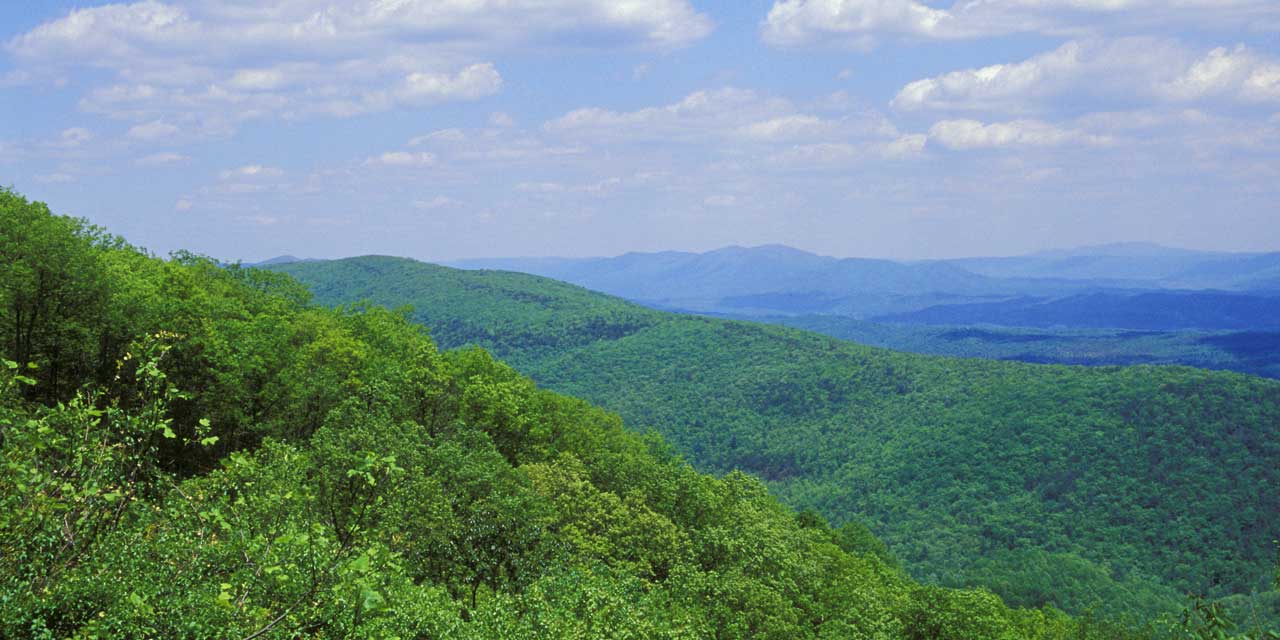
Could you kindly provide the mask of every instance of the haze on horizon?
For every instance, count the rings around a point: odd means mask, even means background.
[[[184,248],[226,259],[261,260],[284,254],[323,258],[379,253],[437,261],[500,256],[610,256],[630,252],[782,244],[829,256],[918,259],[1008,255],[1121,241],[1224,251],[1280,251],[1280,66],[1280,5],[1271,0],[988,0],[979,2],[900,0],[653,0],[629,5],[605,0],[556,0],[468,3],[294,0],[269,9],[247,0],[154,0],[120,3],[47,1],[0,5],[0,182],[63,213],[82,216],[158,253]]]

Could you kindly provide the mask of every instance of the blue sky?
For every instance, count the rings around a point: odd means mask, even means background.
[[[23,2],[0,3],[0,182],[65,213],[82,216],[158,253],[185,248],[225,259],[256,260],[287,253],[319,258],[382,252],[431,260],[510,255],[614,255],[622,252],[780,243],[831,255],[912,258],[999,255],[1106,242],[1143,241],[1216,250],[1280,251],[1280,4],[1272,0],[358,0],[173,0],[132,3]]]

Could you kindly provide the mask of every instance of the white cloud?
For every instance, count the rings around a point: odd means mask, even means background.
[[[792,114],[752,123],[738,128],[742,135],[751,139],[771,141],[804,138],[819,138],[830,136],[837,127],[837,124],[811,115],[801,114]]]
[[[728,207],[736,205],[738,201],[736,196],[729,194],[718,194],[706,197],[703,201],[704,205],[715,207]]]
[[[878,159],[898,159],[920,154],[924,145],[923,136],[904,136],[882,113],[861,107],[843,94],[839,99],[824,98],[807,106],[824,115],[808,114],[790,101],[748,90],[728,87],[697,91],[672,104],[625,111],[590,108],[576,109],[543,125],[544,132],[580,140],[592,146],[594,158],[604,153],[601,148],[618,147],[622,153],[645,153],[645,146],[660,143],[665,150],[674,142],[690,146],[690,152],[712,158],[704,167],[719,167],[734,173],[763,170],[845,166]]]
[[[546,162],[562,163],[568,158],[582,156],[588,152],[587,147],[575,144],[567,145],[549,144],[545,139],[523,135],[510,136],[504,135],[494,135],[495,132],[481,132],[467,137],[467,144],[437,145],[442,147],[447,146],[453,151],[453,160],[491,166],[514,164],[530,164],[534,165]]]
[[[929,136],[922,134],[907,134],[888,141],[866,141],[858,143],[842,142],[825,142],[794,145],[770,156],[768,160],[772,165],[790,169],[840,168],[869,161],[898,160],[912,158],[923,153]]]
[[[283,176],[283,170],[275,167],[266,166],[256,165],[248,165],[233,169],[223,171],[219,175],[222,180],[242,179],[271,178]]]
[[[142,141],[153,141],[171,137],[177,134],[180,130],[177,126],[160,120],[156,120],[131,127],[126,134],[129,138]]]
[[[1258,55],[1241,44],[1230,50],[1222,47],[1213,50],[1193,63],[1180,75],[1164,87],[1166,93],[1176,100],[1195,100],[1213,96],[1223,96],[1249,102],[1280,101],[1280,61]]]
[[[1278,28],[1280,9],[1272,0],[958,0],[945,9],[919,0],[776,0],[762,26],[762,38],[771,45],[787,47],[829,45],[866,49],[885,39],[961,39],[1025,33],[1040,33],[1053,35],[1103,33],[1112,28],[1147,28],[1171,25],[1187,25],[1200,28],[1259,27]]]
[[[135,165],[143,167],[153,167],[170,166],[184,164],[190,161],[191,157],[173,152],[159,152],[139,158],[134,161]]]
[[[229,85],[236,89],[252,91],[268,91],[278,89],[286,84],[286,76],[282,69],[241,69],[236,71],[228,81]]]
[[[294,118],[315,115],[347,116],[398,108],[422,108],[448,101],[477,99],[497,92],[501,86],[500,72],[485,59],[504,52],[544,49],[669,49],[685,46],[708,35],[713,23],[686,0],[617,1],[613,0],[412,0],[341,2],[334,0],[293,0],[284,3],[228,2],[215,0],[145,0],[131,4],[115,3],[73,11],[10,39],[4,46],[17,62],[12,81],[63,77],[66,71],[82,68],[100,69],[115,76],[107,85],[93,87],[81,103],[86,110],[120,118],[182,122],[189,118],[223,132],[246,119],[268,117]]]
[[[489,124],[492,126],[502,128],[507,128],[515,126],[516,122],[514,118],[510,114],[503,112],[492,112],[489,117]]]
[[[82,127],[73,127],[64,130],[59,134],[58,139],[50,145],[56,148],[65,149],[78,148],[95,137],[93,133],[87,129]]]
[[[776,165],[791,168],[801,168],[842,165],[868,157],[867,150],[861,146],[848,143],[817,143],[811,144],[795,145],[770,157],[770,161]]]
[[[650,0],[643,2],[608,0],[472,0],[464,2],[417,0],[340,2],[333,0],[294,0],[283,3],[228,3],[214,0],[180,0],[169,3],[147,0],[131,4],[111,4],[73,11],[12,39],[6,46],[23,58],[100,56],[110,58],[133,58],[141,51],[159,49],[181,54],[197,52],[228,58],[244,53],[283,49],[310,53],[320,48],[343,53],[365,48],[392,48],[403,42],[445,43],[451,47],[488,50],[571,45],[581,46],[585,40],[604,48],[648,47],[667,48],[683,46],[708,36],[713,27],[710,18],[694,10],[687,0]]]
[[[455,143],[464,141],[467,137],[463,130],[454,128],[438,130],[421,136],[414,137],[408,141],[408,146],[420,146],[438,143]]]
[[[900,137],[882,147],[882,152],[885,157],[892,158],[904,158],[913,156],[922,153],[928,140],[928,136],[921,134],[908,134]]]
[[[454,100],[475,100],[498,92],[503,80],[491,63],[469,65],[455,74],[427,73],[418,72],[407,75],[396,90],[394,94],[399,104],[417,106],[426,106]]]
[[[673,104],[627,112],[621,112],[598,108],[581,108],[545,123],[544,130],[548,132],[588,137],[593,139],[622,138],[659,138],[669,140],[675,138],[690,139],[723,134],[728,131],[755,121],[786,114],[792,110],[787,101],[762,97],[753,91],[729,87],[719,89],[698,91]]]
[[[1059,102],[1064,95],[1077,100],[1082,96],[1116,102],[1187,101],[1211,98],[1256,102],[1280,100],[1280,62],[1240,46],[1230,50],[1221,47],[1201,55],[1171,40],[1144,38],[1126,38],[1112,41],[1069,41],[1056,49],[1019,62],[956,71],[912,82],[903,87],[890,104],[896,109],[904,111],[929,109],[1020,112],[1031,111]]]
[[[188,199],[184,198],[175,202],[174,209],[176,211],[183,212],[188,211],[192,209],[194,205],[192,201]]]
[[[543,124],[544,132],[568,136],[597,144],[624,141],[652,141],[692,143],[709,142],[779,144],[792,142],[892,137],[898,135],[896,128],[884,115],[873,110],[856,108],[846,100],[842,104],[816,104],[831,117],[823,117],[803,112],[788,100],[740,88],[725,87],[694,92],[675,103],[623,112],[591,107],[577,109]]]
[[[367,158],[363,164],[370,166],[375,165],[393,167],[424,167],[433,165],[437,162],[435,154],[427,152],[390,151],[380,155]]]
[[[1034,120],[1019,120],[987,124],[975,120],[962,119],[941,121],[931,126],[928,139],[954,150],[964,150],[988,148],[1031,147],[1047,147],[1071,144],[1095,146],[1110,144],[1111,140],[1103,136],[1095,136],[1079,130],[1061,128],[1045,122]]]
[[[418,209],[436,209],[456,207],[461,205],[462,203],[455,199],[444,196],[436,196],[429,199],[419,199],[413,201],[412,206]]]

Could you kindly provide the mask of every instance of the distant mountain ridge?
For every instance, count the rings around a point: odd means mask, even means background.
[[[1243,309],[1268,306],[1245,298],[1280,293],[1280,253],[1238,254],[1177,249],[1142,243],[1124,243],[1036,253],[1024,256],[903,262],[877,259],[828,257],[781,245],[733,246],[703,253],[681,252],[632,253],[603,258],[510,258],[461,260],[448,264],[465,269],[503,269],[554,278],[658,308],[753,316],[827,314],[863,319],[891,316],[897,321],[912,321],[910,313],[934,314],[953,305],[988,305],[989,310],[1033,304],[1029,300],[1046,304],[1034,326],[1097,326],[1052,317],[1072,306],[1057,301],[1107,300],[1111,307],[1107,318],[1133,317],[1150,310],[1150,301],[1135,298],[1146,293],[1209,289],[1221,291],[1232,306]],[[1213,314],[1182,314],[1193,320],[1177,325],[1208,329],[1253,327],[1247,318],[1237,318],[1225,325]],[[1018,322],[989,314],[979,322],[1012,325]],[[1198,301],[1188,298],[1169,298],[1165,302],[1194,304]],[[1117,328],[1144,328],[1130,323]]]
[[[318,262],[322,259],[310,258],[301,258],[287,254],[267,259],[259,262],[251,263],[247,263],[243,266],[258,267],[296,263]]]

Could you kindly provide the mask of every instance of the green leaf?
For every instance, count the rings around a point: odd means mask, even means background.
[[[370,569],[370,560],[367,554],[362,554],[362,555],[353,560],[349,565],[352,570],[361,573],[367,573]]]
[[[371,611],[377,611],[386,600],[375,590],[366,586],[361,591],[363,602],[363,609]]]

